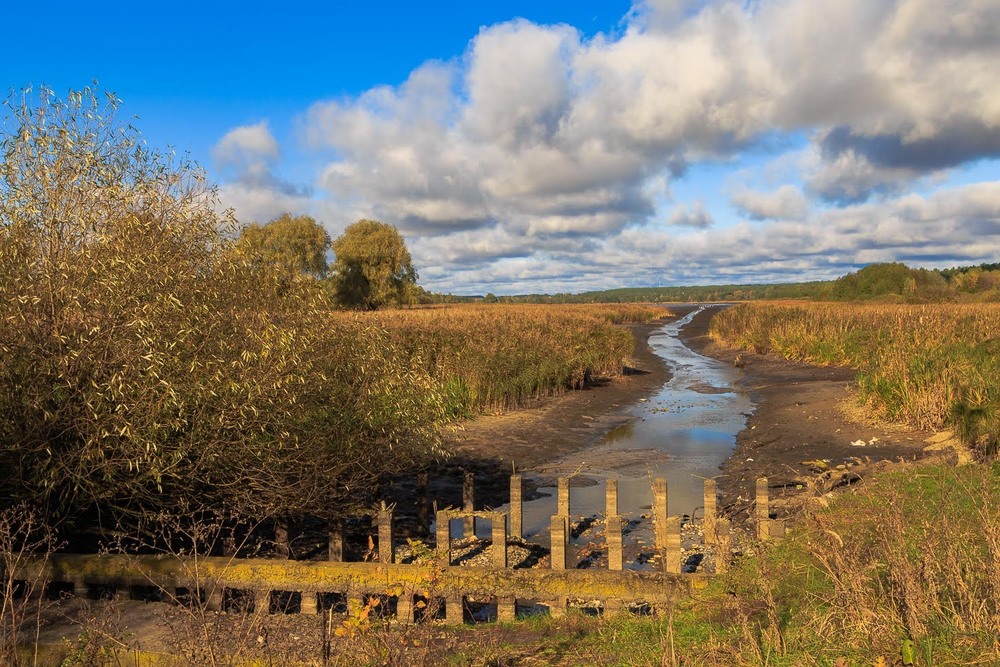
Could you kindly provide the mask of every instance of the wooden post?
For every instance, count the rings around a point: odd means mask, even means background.
[[[653,484],[653,502],[652,511],[654,523],[655,539],[655,547],[660,551],[666,548],[667,530],[668,504],[667,482],[665,478],[655,478]]]
[[[722,574],[728,571],[729,560],[731,556],[731,530],[729,518],[721,517],[717,522],[716,561],[715,574]]]
[[[606,482],[606,516],[614,516],[618,515],[618,489],[617,480],[613,479],[608,479]]]
[[[390,564],[394,563],[393,522],[393,511],[384,504],[378,513],[378,534],[379,538],[378,551],[379,562],[383,564]]]
[[[275,537],[275,551],[278,558],[287,559],[290,557],[290,546],[289,529],[287,520],[283,519],[275,519],[274,529]]]
[[[512,536],[516,539],[520,540],[523,536],[523,484],[521,475],[512,475],[510,478],[510,515],[511,519],[510,530]]]
[[[763,477],[756,480],[756,490],[755,511],[757,526],[758,539],[765,541],[769,538],[770,519],[768,489],[768,482],[767,478]]]
[[[569,545],[569,529],[568,525],[569,521],[565,515],[551,515],[550,524],[550,553],[551,569],[556,570],[563,570],[567,569]]]
[[[343,543],[344,523],[343,519],[338,518],[330,521],[328,527],[328,561],[335,562],[343,562]]]
[[[205,593],[205,604],[207,610],[220,612],[224,610],[224,587],[217,583],[202,589]],[[188,591],[190,595],[198,595],[198,590],[193,588]],[[200,600],[195,600],[196,605]]]
[[[88,599],[90,595],[91,590],[91,586],[86,583],[82,581],[74,582],[74,587],[73,591],[75,596],[84,599]]]
[[[704,505],[703,528],[703,540],[706,545],[716,544],[717,495],[716,481],[712,479],[706,479],[704,482]]]
[[[253,611],[258,615],[270,613],[270,603],[271,595],[269,590],[255,589],[251,591],[253,599]]]
[[[563,477],[559,477],[557,481],[557,514],[566,517],[570,517],[570,493],[569,478]]]
[[[625,607],[621,600],[609,598],[604,601],[602,612],[602,616],[607,617],[611,617],[622,613],[625,609]]]
[[[500,512],[495,512],[492,516],[492,553],[493,567],[500,569],[507,569],[507,534],[506,515]]]
[[[670,574],[680,574],[682,565],[681,558],[681,542],[680,517],[669,517],[665,523],[665,547],[663,551],[664,557],[664,572]]]
[[[428,473],[423,472],[418,474],[417,479],[417,515],[418,523],[424,535],[429,534],[430,524],[430,506],[428,493],[429,481]]]
[[[474,512],[474,473],[465,471],[463,483],[463,509],[467,512]],[[463,524],[463,537],[467,538],[475,535],[475,517],[465,517]]]
[[[456,624],[461,625],[464,621],[463,598],[462,593],[450,593],[446,598],[445,609],[446,623],[451,624]]]
[[[413,590],[404,586],[403,592],[397,597],[396,614],[395,618],[396,622],[408,625],[413,623],[414,619]]]
[[[552,600],[549,606],[550,616],[554,618],[561,618],[565,616],[567,607],[567,596],[558,596]]]
[[[617,515],[610,515],[606,517],[606,541],[608,553],[608,569],[614,571],[619,571],[623,570],[623,520],[621,516]]]
[[[300,594],[300,613],[307,615],[316,615],[318,612],[318,594],[314,591],[302,591]]]
[[[516,598],[512,595],[496,595],[497,613],[497,621],[502,623],[505,622],[512,622],[516,620]]]
[[[436,548],[438,556],[444,566],[448,566],[451,564],[450,533],[450,513],[446,510],[439,510],[436,514]]]

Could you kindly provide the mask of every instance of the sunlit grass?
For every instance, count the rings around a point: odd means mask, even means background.
[[[585,386],[594,377],[619,375],[634,351],[633,334],[615,324],[645,322],[662,317],[669,312],[663,308],[637,305],[459,305],[347,315],[387,330],[395,345],[405,350],[410,366],[433,377],[439,384],[450,414],[456,417],[509,410],[530,400]]]
[[[725,344],[819,364],[846,365],[858,369],[858,397],[875,417],[929,429],[955,428],[967,442],[986,455],[996,454],[1000,429],[1000,304],[888,305],[812,303],[744,303],[717,314],[712,323],[712,336]]]

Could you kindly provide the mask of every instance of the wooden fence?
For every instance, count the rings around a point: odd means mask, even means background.
[[[195,599],[215,610],[250,609],[314,614],[329,608],[350,613],[378,595],[388,616],[406,624],[420,619],[424,608],[442,609],[447,623],[463,623],[469,601],[492,606],[492,619],[514,620],[519,605],[546,606],[554,616],[563,613],[568,606],[585,606],[607,614],[631,607],[660,608],[706,584],[711,575],[682,573],[680,519],[667,515],[667,483],[660,478],[653,482],[653,513],[656,547],[661,556],[661,571],[640,571],[623,568],[623,518],[618,514],[617,483],[608,480],[605,526],[609,567],[580,569],[568,568],[570,552],[569,479],[558,480],[557,513],[550,518],[550,568],[512,568],[507,561],[508,525],[519,539],[522,531],[521,476],[512,476],[510,512],[476,511],[470,508],[437,512],[436,551],[419,563],[396,564],[392,510],[383,506],[377,513],[379,545],[377,562],[339,562],[343,547],[331,538],[330,561],[305,561],[255,558],[58,554],[24,563],[14,575],[18,579],[72,584],[75,595],[94,596],[99,589],[133,593],[155,589],[174,599]],[[452,561],[451,520],[463,518],[463,534],[472,535],[476,518],[492,521],[491,556],[487,567],[455,566]],[[704,540],[716,549],[716,573],[724,571],[730,554],[729,521],[716,515],[716,488],[713,480],[705,481]],[[758,480],[755,514],[758,538],[767,539],[783,526],[769,517],[767,479]]]

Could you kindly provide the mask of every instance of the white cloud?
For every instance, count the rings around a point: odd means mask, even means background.
[[[915,216],[907,190],[972,161],[1000,157],[1000,91],[995,84],[1000,52],[1000,5],[993,0],[845,0],[833,4],[804,0],[770,0],[754,3],[647,0],[634,6],[618,34],[587,37],[568,25],[542,26],[519,20],[483,28],[460,59],[422,64],[399,86],[377,86],[353,98],[316,102],[300,120],[304,144],[328,159],[316,177],[334,233],[346,214],[360,211],[398,226],[411,241],[433,287],[489,284],[490,292],[515,291],[529,276],[556,287],[601,281],[712,280],[742,270],[756,279],[811,267],[832,272],[868,256],[980,257],[997,246],[994,213],[968,216],[969,202],[994,199],[992,187],[953,189],[950,198],[935,194],[916,208],[950,212],[929,222]],[[670,209],[670,183],[693,162],[724,159],[805,134],[811,146],[796,178],[761,189],[739,188],[730,198],[739,211],[758,222],[727,227],[712,219],[702,201]],[[232,194],[258,210],[305,203],[311,195],[272,176],[279,149],[265,122],[231,130],[212,153],[221,166],[239,171]],[[661,249],[647,261],[638,259],[650,248]],[[964,233],[978,228],[983,239]]]
[[[234,168],[240,173],[248,171],[259,171],[279,158],[279,145],[269,129],[266,120],[256,124],[237,127],[226,133],[212,149],[213,159],[220,168]]]
[[[774,191],[765,193],[744,189],[737,192],[732,196],[732,202],[740,211],[749,217],[756,220],[777,219],[801,219],[807,214],[809,207],[808,201],[799,188],[791,185],[784,185]]]
[[[688,206],[679,206],[674,209],[668,220],[668,224],[674,226],[689,227],[702,229],[710,227],[714,224],[714,220],[701,201],[696,201]]]

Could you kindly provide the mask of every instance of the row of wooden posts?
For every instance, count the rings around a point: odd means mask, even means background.
[[[557,510],[551,517],[551,570],[509,568],[507,560],[508,523],[515,537],[523,535],[522,477],[512,476],[510,513],[471,509],[471,490],[466,494],[467,506],[461,510],[447,509],[437,512],[437,566],[394,564],[392,508],[384,506],[377,512],[379,544],[377,563],[343,563],[343,531],[332,531],[330,557],[327,562],[210,557],[164,560],[154,556],[105,556],[62,554],[22,564],[18,579],[73,582],[77,595],[87,595],[91,586],[126,586],[201,587],[209,609],[225,609],[225,595],[240,592],[254,609],[269,609],[273,591],[290,591],[298,600],[299,613],[317,614],[325,593],[340,591],[350,612],[358,610],[367,596],[385,594],[387,584],[399,586],[396,596],[396,619],[412,623],[418,591],[436,588],[445,604],[446,622],[462,623],[465,597],[493,598],[498,620],[512,620],[519,600],[548,599],[551,613],[563,613],[571,597],[599,598],[606,612],[641,602],[657,605],[667,603],[678,590],[705,585],[707,574],[682,574],[680,519],[668,516],[666,480],[653,480],[653,516],[657,548],[663,560],[662,571],[623,571],[623,518],[618,513],[617,481],[608,479],[606,501],[607,569],[576,570],[568,567],[570,551],[570,479],[558,479]],[[474,536],[476,518],[492,521],[492,543],[489,569],[449,567],[442,571],[436,567],[451,565],[451,520],[463,519],[463,534]],[[730,548],[730,520],[718,516],[715,481],[704,481],[704,541],[717,549],[716,574],[726,570]],[[767,479],[757,479],[754,518],[759,539],[765,540],[778,535],[783,526],[770,518]],[[205,587],[200,578],[215,583]]]
[[[445,509],[436,511],[436,547],[442,564],[451,565],[451,520],[463,519],[463,538],[474,537],[477,519],[488,520],[492,523],[491,565],[495,568],[508,568],[506,544],[510,535],[520,540],[523,536],[523,480],[521,475],[511,475],[510,480],[509,526],[507,513],[474,509],[474,481],[471,473],[466,473],[463,490],[463,509]],[[668,515],[667,484],[665,478],[655,478],[652,485],[653,498],[652,509],[656,551],[662,555],[664,573],[681,573],[683,564],[681,560],[681,517]],[[557,511],[550,519],[550,567],[554,570],[565,570],[569,564],[571,552],[570,477],[560,477],[557,481]],[[705,544],[715,546],[717,552],[716,573],[726,570],[730,545],[730,519],[718,516],[716,481],[707,478],[704,482],[703,540]],[[627,522],[619,513],[617,480],[607,479],[606,486],[605,532],[609,570],[622,571],[624,564],[623,531]],[[784,532],[782,523],[770,519],[768,485],[766,477],[756,480],[754,520],[758,539],[765,540]],[[375,515],[378,532],[378,563],[391,564],[395,562],[393,509],[383,504]],[[343,561],[343,527],[338,525],[330,531],[329,561]]]

